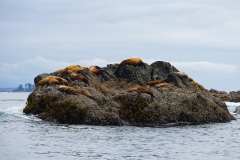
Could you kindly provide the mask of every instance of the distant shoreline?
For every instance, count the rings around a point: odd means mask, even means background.
[[[26,84],[20,84],[16,87],[12,87],[0,88],[0,92],[32,92],[34,90],[35,86],[33,84],[29,83],[24,83]]]
[[[0,91],[0,93],[31,93],[33,91]]]
[[[16,88],[0,88],[0,92],[14,92],[12,91]]]

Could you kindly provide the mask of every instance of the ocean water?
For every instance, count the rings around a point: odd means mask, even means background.
[[[0,160],[77,160],[81,159],[92,160],[153,160],[230,160],[240,160],[240,121],[236,120],[229,123],[213,124],[164,128],[135,127],[127,126],[120,127],[104,126],[70,125],[60,125],[39,120],[39,119],[32,116],[26,116],[21,112],[25,104],[28,93],[0,93]],[[238,104],[234,103],[227,103],[232,112]]]

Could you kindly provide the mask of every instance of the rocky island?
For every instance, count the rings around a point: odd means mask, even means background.
[[[235,118],[229,112],[226,105],[222,100],[213,96],[210,92],[187,75],[180,71],[169,63],[161,61],[157,61],[149,65],[145,63],[139,58],[130,58],[118,64],[110,64],[105,67],[92,66],[87,68],[79,65],[73,65],[49,74],[40,74],[34,80],[36,88],[28,97],[27,104],[23,111],[27,114],[33,114],[44,120],[61,123],[74,124],[107,125],[123,125],[146,126],[178,125],[187,124],[198,124],[214,122],[229,122]]]

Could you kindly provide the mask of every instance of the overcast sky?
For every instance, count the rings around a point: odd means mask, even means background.
[[[147,0],[52,0],[0,0],[0,87],[10,87],[15,86],[20,83],[29,82],[39,73],[50,72],[70,64],[79,64],[87,66],[92,64],[103,65],[113,62],[118,62],[125,58],[132,57],[142,57],[146,62],[150,62],[158,60],[164,60],[172,63],[208,88],[214,88],[228,90],[236,90],[240,89],[239,78],[240,80],[240,65],[239,61],[240,57],[240,1],[236,0]]]

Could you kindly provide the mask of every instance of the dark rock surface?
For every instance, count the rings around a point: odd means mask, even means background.
[[[233,91],[229,93],[231,98],[231,102],[240,102],[240,91]]]
[[[162,80],[167,79],[167,78],[169,74],[169,73],[178,72],[179,72],[176,68],[169,63],[167,62],[162,61],[158,61],[151,64],[152,71],[151,76],[151,80]]]
[[[45,120],[61,123],[76,124],[107,125],[124,125],[147,126],[157,126],[173,124],[175,125],[186,124],[197,124],[213,122],[228,122],[234,119],[223,102],[219,99],[212,96],[210,92],[196,82],[185,74],[180,72],[173,66],[170,63],[158,61],[150,65],[145,63],[140,59],[134,58],[125,60],[119,64],[112,64],[102,68],[95,66],[88,68],[82,67],[78,65],[73,65],[49,74],[44,74],[40,75],[35,78],[35,85],[37,86],[28,98],[27,104],[23,111],[27,114],[33,114]]]

